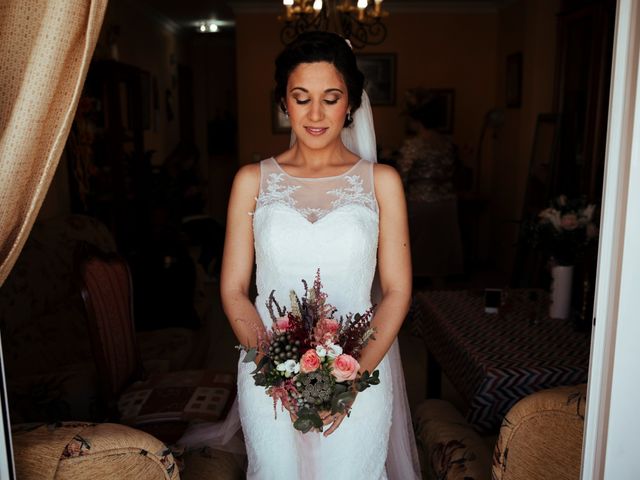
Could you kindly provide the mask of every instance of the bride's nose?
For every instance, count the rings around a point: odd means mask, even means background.
[[[311,102],[310,110],[308,115],[310,120],[315,121],[319,121],[323,119],[324,117],[324,112],[322,102]]]

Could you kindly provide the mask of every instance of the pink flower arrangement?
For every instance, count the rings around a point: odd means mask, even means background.
[[[332,374],[338,382],[342,382],[354,380],[357,376],[358,371],[360,367],[358,362],[351,355],[342,354],[335,359],[332,366]]]
[[[370,325],[374,307],[361,314],[349,314],[339,319],[334,318],[336,309],[326,301],[327,295],[323,292],[318,270],[312,289],[303,281],[305,292],[301,300],[292,290],[290,297],[292,301],[291,312],[279,306],[272,291],[266,304],[273,322],[272,329],[259,339],[258,347],[238,346],[246,352],[244,362],[254,361],[260,352],[263,356],[252,375],[257,386],[265,386],[266,393],[273,398],[274,408],[279,403],[296,416],[293,427],[305,433],[313,429],[322,430],[323,426],[320,412],[328,411],[348,414],[356,394],[379,382],[379,374],[377,370],[371,374],[367,371],[360,373],[359,356],[368,341],[374,339],[375,329]]]
[[[587,252],[588,248],[596,244],[598,233],[598,229],[594,221],[594,216],[596,208],[595,204],[587,204],[583,198],[577,199],[569,199],[562,194],[551,202],[551,206],[541,211],[536,222],[525,222],[523,232],[527,240],[531,243],[533,247],[544,252],[557,265],[572,265]]]
[[[316,371],[321,365],[321,360],[317,353],[315,349],[310,349],[305,352],[302,356],[300,360],[300,371],[303,373],[310,373]]]
[[[288,316],[283,316],[278,318],[277,318],[274,325],[274,330],[276,330],[279,332],[285,332],[289,329],[290,325],[289,318]]]

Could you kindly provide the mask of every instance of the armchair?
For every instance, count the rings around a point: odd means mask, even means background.
[[[140,358],[133,318],[132,301],[133,291],[128,266],[123,258],[114,254],[105,255],[88,248],[81,255],[79,274],[83,301],[86,309],[91,343],[94,355],[106,418],[139,428],[168,443],[173,443],[180,437],[190,422],[197,421],[214,422],[224,417],[235,396],[235,374],[210,370],[186,370],[146,376]]]
[[[497,442],[491,437],[480,437],[451,404],[441,400],[426,400],[417,409],[414,419],[424,478],[435,480],[530,480],[574,480],[580,478],[580,472],[586,392],[586,383],[576,386],[558,387],[537,392],[522,399],[509,410],[502,423]]]

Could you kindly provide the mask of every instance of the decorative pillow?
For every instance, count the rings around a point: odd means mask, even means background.
[[[118,408],[122,422],[148,432],[167,442],[171,443],[179,438],[190,422],[197,421],[215,422],[225,417],[235,397],[236,387],[236,378],[234,374],[209,370],[191,370],[151,376],[148,380],[135,383],[122,394],[118,401]]]

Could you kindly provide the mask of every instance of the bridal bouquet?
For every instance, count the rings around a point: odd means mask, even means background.
[[[319,269],[311,289],[303,279],[304,296],[299,298],[293,289],[290,293],[291,306],[289,311],[278,304],[272,291],[267,301],[267,307],[273,322],[272,328],[258,339],[258,346],[253,348],[241,345],[237,347],[246,352],[244,363],[255,361],[259,353],[263,355],[252,374],[256,385],[265,387],[266,393],[274,399],[274,411],[279,401],[286,410],[295,415],[294,427],[305,434],[313,428],[322,430],[323,424],[320,412],[348,413],[357,393],[379,383],[379,371],[358,373],[360,367],[357,361],[364,346],[374,337],[375,329],[370,326],[373,311],[373,307],[362,314],[357,313],[334,319],[336,309],[327,302],[327,295],[322,291]]]

